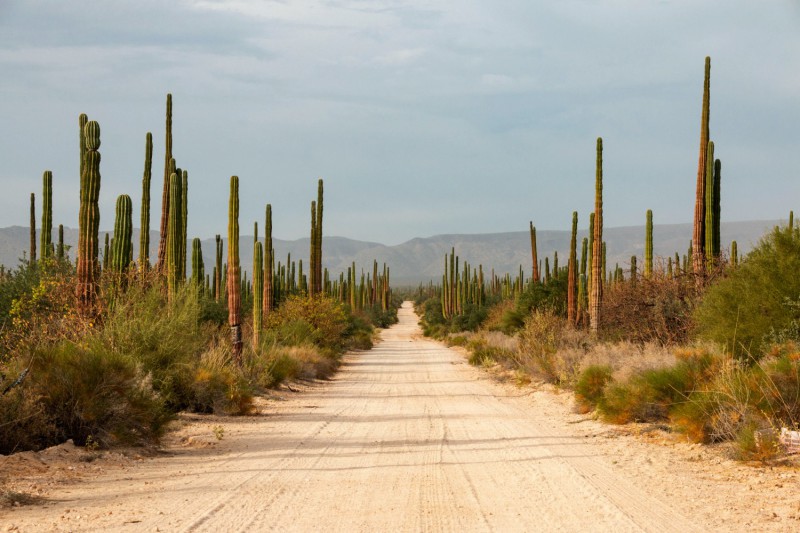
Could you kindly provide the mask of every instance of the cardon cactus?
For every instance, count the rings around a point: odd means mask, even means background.
[[[645,255],[644,278],[651,278],[653,271],[653,215],[652,210],[647,210],[646,219]]]
[[[602,187],[602,157],[603,145],[602,138],[598,138],[596,149],[596,169],[595,192],[594,231],[592,242],[593,247],[592,254],[592,261],[590,307],[590,328],[593,333],[597,333],[600,323],[600,314],[603,292],[604,265],[603,252],[604,245],[602,236],[603,222]]]
[[[63,260],[65,257],[64,234],[64,230],[63,225],[60,224],[58,230],[58,244],[56,254],[57,260]]]
[[[77,294],[81,312],[85,314],[92,314],[95,309],[97,290],[97,277],[99,268],[98,259],[98,234],[100,215],[98,204],[101,178],[100,173],[100,127],[96,121],[88,121],[84,129],[84,140],[86,148],[83,173],[81,177],[81,187],[79,217],[79,235],[77,265]]]
[[[709,126],[710,118],[710,57],[706,57],[701,118],[701,126],[695,202],[692,259],[693,270],[698,277],[698,282],[702,281],[704,269],[706,236],[706,175],[709,156],[708,151],[710,136]]]
[[[272,211],[271,204],[267,204],[265,210],[265,231],[264,254],[264,290],[262,304],[263,317],[267,317],[273,308],[274,296],[273,276],[274,266],[274,252],[272,242]]]
[[[323,181],[320,177],[318,181],[317,214],[316,219],[316,229],[315,242],[316,246],[315,255],[315,264],[310,265],[314,270],[314,275],[315,285],[313,289],[313,294],[319,294],[322,290],[322,250],[323,228],[323,204],[324,188]]]
[[[29,258],[31,266],[35,264],[37,257],[36,230],[35,200],[35,194],[31,192],[30,197],[30,253]]]
[[[199,289],[202,289],[205,276],[204,265],[202,254],[201,242],[199,238],[194,238],[192,242],[192,282],[195,287]]]
[[[172,151],[172,94],[167,94],[166,104],[165,147],[165,155],[164,178],[162,193],[162,208],[160,224],[160,239],[158,251],[157,268],[162,273],[165,266],[167,250],[167,241],[168,223],[170,200],[170,180],[171,174],[175,172],[174,167],[174,161]]]
[[[171,296],[177,293],[181,279],[180,277],[181,243],[182,236],[181,221],[181,208],[180,203],[182,199],[181,188],[182,182],[182,178],[174,173],[170,177],[170,191],[169,195],[170,203],[168,211],[169,215],[168,224],[165,264],[167,278],[168,294]]]
[[[42,218],[42,222],[40,238],[40,253],[43,260],[51,256],[53,251],[52,238],[52,172],[48,170],[43,172]]]
[[[532,281],[537,284],[540,280],[538,256],[536,234],[536,228],[533,226],[532,221],[529,221],[530,231],[531,250],[532,260]]]
[[[570,254],[568,262],[568,300],[567,304],[568,316],[568,321],[572,324],[577,323],[577,275],[578,271],[577,258],[577,235],[578,213],[573,211],[572,219],[572,223],[570,249]]]
[[[239,252],[239,180],[237,176],[231,176],[230,183],[229,214],[228,229],[228,255],[227,278],[229,322],[234,359],[237,364],[241,364],[242,341],[240,309],[241,291]]]
[[[716,257],[714,255],[715,243],[714,245],[715,228],[714,183],[715,178],[714,149],[714,145],[713,141],[709,141],[707,149],[707,162],[705,191],[704,234],[705,242],[704,246],[705,260],[705,266],[707,270],[713,269]]]
[[[256,350],[260,341],[260,334],[263,327],[263,309],[262,305],[264,277],[263,254],[263,244],[257,240],[254,245],[253,282],[253,345]]]
[[[112,253],[111,254],[110,269],[119,274],[124,274],[132,260],[132,203],[131,198],[127,195],[120,195],[117,200]]]
[[[142,200],[140,226],[141,230],[140,237],[139,260],[139,267],[141,272],[145,272],[149,269],[150,219],[150,198],[152,167],[152,154],[153,150],[152,135],[149,131],[146,135],[145,161],[142,184]]]

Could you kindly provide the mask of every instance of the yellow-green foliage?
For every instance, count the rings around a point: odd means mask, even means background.
[[[528,317],[518,335],[519,365],[548,382],[559,384],[572,383],[576,379],[580,363],[589,345],[589,339],[585,333],[577,330],[568,323],[566,319],[551,311],[535,309]]]
[[[348,318],[343,304],[327,296],[320,295],[313,298],[309,298],[302,296],[292,296],[283,302],[280,307],[269,315],[267,322],[267,332],[265,338],[271,337],[283,345],[295,345],[312,344],[319,347],[337,351],[342,349],[345,344],[345,338],[348,327]]]

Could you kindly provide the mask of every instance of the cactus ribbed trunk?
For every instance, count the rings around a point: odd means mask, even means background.
[[[153,150],[152,135],[149,131],[146,135],[146,141],[145,160],[142,183],[142,199],[140,225],[139,268],[141,273],[145,272],[149,269],[150,221],[150,199],[152,168],[152,154]]]
[[[36,228],[35,201],[35,194],[31,192],[30,197],[30,240],[29,261],[31,265],[35,265],[37,258]]]
[[[602,302],[604,277],[603,262],[603,238],[602,234],[603,222],[602,189],[602,155],[603,147],[602,138],[598,138],[596,150],[596,171],[595,192],[594,231],[592,241],[593,248],[592,253],[591,289],[590,300],[590,328],[593,334],[597,334],[601,322],[600,311]]]
[[[272,241],[272,211],[271,204],[267,204],[265,211],[265,232],[264,255],[264,292],[262,305],[264,320],[268,317],[273,308],[274,296],[274,285],[273,281],[274,263],[274,251]]]
[[[323,192],[324,194],[323,180],[319,178],[318,183],[317,211],[316,222],[316,233],[315,240],[316,244],[315,257],[315,263],[310,265],[314,272],[314,277],[315,283],[312,294],[317,295],[322,292],[322,251],[323,229]]]
[[[56,252],[56,256],[58,260],[62,260],[65,258],[64,237],[64,232],[63,225],[60,224],[58,230],[58,244]]]
[[[240,309],[241,305],[239,247],[239,180],[237,176],[231,176],[230,183],[229,214],[228,229],[228,259],[227,280],[228,314],[234,362],[241,366],[242,340]]]
[[[731,267],[735,268],[738,264],[738,248],[737,241],[733,240],[731,244],[730,253],[730,257]]]
[[[131,198],[127,195],[120,195],[117,200],[116,207],[116,214],[114,228],[113,246],[110,266],[111,270],[121,275],[125,273],[132,260],[132,203]]]
[[[263,244],[257,241],[254,244],[253,282],[253,346],[257,351],[260,341],[260,336],[263,325],[263,310],[262,303],[264,286]]]
[[[192,242],[192,283],[197,289],[202,289],[205,276],[204,265],[202,254],[202,248],[200,238],[194,238]]]
[[[164,179],[162,193],[160,229],[160,237],[157,262],[157,270],[163,273],[165,266],[167,250],[168,221],[170,202],[170,177],[173,172],[172,135],[172,95],[167,93],[166,104],[165,147]]]
[[[316,241],[317,237],[317,216],[318,214],[316,201],[311,201],[311,219],[310,242],[310,255],[309,262],[312,266],[309,273],[310,280],[309,281],[312,288],[309,292],[309,296],[313,296],[313,289],[316,285],[316,261],[317,245]]]
[[[215,277],[214,282],[215,289],[214,298],[218,303],[221,299],[223,293],[222,289],[223,255],[223,245],[221,237],[218,233],[215,237],[216,248],[215,249],[215,266],[214,273]]]
[[[567,304],[568,320],[570,324],[576,324],[577,320],[577,265],[577,235],[578,213],[573,211],[570,250],[570,254],[568,262],[568,300]]]
[[[532,281],[537,284],[540,280],[539,266],[537,246],[536,233],[536,229],[533,225],[531,220],[529,223],[530,229],[531,252],[532,258]]]
[[[713,198],[712,202],[713,210],[712,235],[713,248],[712,253],[716,261],[719,261],[721,250],[721,162],[716,158],[714,166],[713,191]]]
[[[180,227],[181,221],[180,215],[181,209],[180,203],[182,198],[181,191],[182,178],[175,173],[170,176],[169,182],[170,186],[169,198],[170,202],[168,209],[169,216],[167,227],[165,264],[168,292],[170,298],[176,294],[180,286],[180,268],[179,263],[181,256],[180,248],[182,231]]]
[[[706,177],[708,157],[708,145],[710,138],[709,124],[710,118],[710,57],[706,57],[701,119],[700,145],[699,150],[694,217],[692,260],[693,269],[699,283],[702,283],[706,250],[705,249],[706,238],[705,233],[706,203]]]
[[[53,249],[52,240],[52,172],[48,170],[43,173],[42,217],[42,221],[40,239],[40,253],[42,260],[52,256]]]
[[[705,260],[705,267],[706,271],[710,271],[714,269],[715,260],[714,251],[715,245],[713,241],[715,232],[714,227],[715,212],[714,205],[714,145],[713,141],[709,141],[707,148],[707,165],[705,179],[705,207],[704,234],[705,242],[704,246]]]
[[[100,213],[98,204],[101,178],[100,173],[100,127],[96,121],[90,121],[85,124],[83,140],[86,146],[81,183],[79,218],[79,236],[77,266],[77,293],[80,310],[84,315],[93,314],[95,310],[97,291],[97,277],[99,272],[98,253],[98,236]]]
[[[181,211],[180,215],[181,219],[180,227],[181,231],[180,236],[180,258],[179,263],[180,281],[183,282],[186,280],[187,258],[187,232],[188,210],[188,172],[184,169],[182,173],[181,192],[181,204],[180,202]]]
[[[651,278],[653,271],[653,218],[652,210],[647,210],[646,219],[645,255],[644,278]]]

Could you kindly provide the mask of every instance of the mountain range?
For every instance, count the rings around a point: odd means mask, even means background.
[[[518,272],[520,265],[529,276],[531,269],[530,231],[517,231],[504,233],[435,235],[431,237],[413,239],[401,244],[392,246],[333,236],[323,238],[323,264],[335,278],[355,262],[358,270],[371,272],[373,261],[377,259],[380,269],[384,262],[391,268],[392,286],[414,285],[432,280],[439,281],[443,272],[444,256],[453,248],[459,257],[473,266],[482,265],[487,274],[493,269],[499,275]],[[632,255],[637,255],[641,264],[644,248],[645,226],[604,228],[604,239],[607,243],[607,263],[610,269],[617,264],[627,269]],[[722,223],[721,230],[723,248],[727,248],[732,240],[736,240],[740,254],[746,253],[768,231],[780,221],[743,221]],[[692,235],[692,224],[654,225],[654,255],[663,257],[686,254]],[[9,268],[16,266],[20,258],[27,255],[30,239],[29,227],[13,226],[0,229],[0,263]],[[570,231],[537,230],[537,247],[540,260],[549,255],[552,266],[553,252],[558,252],[560,266],[567,265]],[[286,265],[288,254],[294,262],[301,258],[307,266],[309,247],[309,238],[290,241],[273,239],[277,260]],[[243,270],[248,273],[251,269],[253,254],[253,236],[240,237],[240,259]],[[201,244],[207,274],[213,270],[215,243],[214,239],[204,239]],[[65,243],[75,249],[79,232],[75,229],[65,228]],[[157,232],[151,231],[151,261],[155,260],[159,238]],[[133,235],[134,257],[138,257],[139,230],[135,229]],[[579,251],[581,240],[588,234],[586,229],[578,232]],[[103,247],[102,243],[106,232],[101,232],[101,255]],[[223,248],[227,254],[227,243]],[[74,258],[74,251],[68,254]]]

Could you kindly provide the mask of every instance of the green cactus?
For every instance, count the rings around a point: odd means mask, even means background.
[[[635,255],[631,256],[630,265],[630,279],[631,283],[635,284],[637,280],[637,258]]]
[[[262,243],[256,240],[254,245],[253,282],[253,303],[252,307],[253,311],[253,343],[254,349],[258,349],[261,331],[263,327],[263,309],[262,302],[264,291],[263,283],[264,283],[263,247]]]
[[[199,238],[194,238],[192,242],[192,282],[195,287],[199,289],[202,288],[205,275],[201,241]]]
[[[56,256],[59,261],[63,260],[65,257],[64,233],[63,225],[60,224],[58,230],[58,244],[57,249]]]
[[[731,241],[730,254],[730,260],[732,268],[737,268],[739,260],[738,253],[738,248],[737,241]]]
[[[707,173],[708,161],[713,160],[713,156],[708,153],[710,138],[709,124],[710,120],[710,57],[706,57],[701,119],[701,127],[696,189],[696,194],[694,216],[692,260],[693,270],[697,277],[697,282],[702,283],[706,257],[706,232],[707,186]]]
[[[316,241],[318,232],[317,231],[317,219],[318,213],[316,201],[311,201],[311,218],[310,241],[310,257],[309,261],[312,266],[310,270],[310,285],[315,288],[316,285],[316,261],[317,245]],[[312,295],[313,289],[308,295]]]
[[[125,273],[132,260],[132,203],[131,198],[127,195],[120,195],[117,200],[116,207],[116,214],[114,228],[113,249],[112,248],[110,269],[120,275]]]
[[[714,226],[715,222],[714,209],[714,145],[713,141],[709,141],[707,149],[707,158],[706,181],[705,185],[704,234],[705,244],[704,242],[705,263],[704,268],[709,271],[713,269],[715,262],[715,258],[713,254],[714,246]]]
[[[647,210],[646,219],[646,229],[645,252],[644,278],[650,278],[653,273],[653,215],[652,210]]]
[[[223,261],[223,244],[220,236],[218,233],[215,237],[216,246],[215,251],[214,286],[215,290],[213,295],[215,300],[218,302],[222,299],[224,293],[222,289],[223,281],[222,283]]]
[[[587,275],[586,285],[587,293],[587,312],[591,314],[591,307],[590,303],[592,291],[592,285],[593,265],[592,261],[594,248],[593,246],[594,238],[594,219],[595,215],[593,211],[589,216],[588,242],[587,267],[586,275]]]
[[[35,194],[31,192],[30,197],[30,248],[29,261],[30,265],[35,265],[37,258],[36,229],[35,200]]]
[[[578,306],[577,301],[577,279],[578,275],[577,254],[577,236],[578,216],[578,212],[573,212],[572,219],[572,225],[570,247],[570,254],[568,262],[568,285],[567,302],[568,320],[570,324],[576,324],[578,315],[577,310]]]
[[[181,241],[182,231],[181,226],[181,207],[180,203],[182,199],[181,189],[182,183],[182,178],[175,173],[170,176],[170,190],[169,194],[170,204],[168,208],[169,217],[168,221],[167,232],[165,266],[167,281],[168,293],[171,297],[176,294],[180,286],[181,276],[180,277]]]
[[[146,141],[145,160],[142,183],[142,199],[140,224],[139,267],[141,273],[145,272],[149,269],[150,221],[150,199],[152,168],[152,154],[153,150],[152,135],[149,131],[146,135]]]
[[[162,193],[160,229],[160,238],[158,250],[157,265],[157,270],[163,273],[165,267],[167,251],[167,242],[169,215],[170,199],[170,179],[172,174],[175,173],[175,165],[172,150],[173,139],[172,136],[172,95],[167,93],[166,101],[165,152],[164,179]]]
[[[792,210],[790,210],[789,217],[788,228],[791,230],[793,230],[794,226],[793,221],[794,216]]]
[[[596,149],[595,205],[592,242],[593,246],[592,255],[592,262],[590,308],[590,328],[593,333],[597,334],[601,321],[600,312],[603,294],[604,262],[604,246],[602,233],[603,225],[602,186],[602,157],[603,145],[602,138],[598,138]]]
[[[267,204],[265,211],[265,229],[264,258],[264,291],[262,304],[263,312],[263,317],[266,319],[272,311],[274,303],[274,257],[274,253],[272,241],[272,211],[271,204]]]
[[[713,184],[713,195],[712,206],[713,206],[712,237],[713,247],[711,251],[714,260],[718,262],[721,254],[721,161],[717,158],[714,163]]]
[[[52,242],[52,172],[48,170],[43,172],[42,219],[42,224],[40,238],[40,252],[43,260],[53,255],[52,252],[53,247]]]
[[[111,249],[110,244],[110,235],[107,233],[105,233],[103,254],[102,265],[102,269],[106,270],[110,268]]]
[[[532,221],[529,221],[530,231],[531,250],[532,258],[532,281],[537,284],[540,280],[540,275],[538,265],[538,255],[536,235],[536,228],[533,226]]]
[[[181,231],[180,236],[180,256],[179,263],[180,281],[186,281],[187,256],[187,231],[188,209],[188,171],[182,170],[181,197],[181,223],[180,227]]]
[[[322,251],[323,229],[323,200],[324,190],[323,181],[320,177],[318,180],[318,186],[316,226],[316,230],[315,241],[316,245],[315,256],[315,263],[311,264],[310,268],[314,270],[314,276],[315,284],[312,290],[314,295],[320,294],[322,290]]]
[[[97,277],[99,269],[98,256],[98,234],[100,213],[98,204],[101,178],[100,173],[100,127],[96,121],[90,121],[85,124],[83,139],[86,148],[83,173],[81,177],[81,187],[79,217],[79,236],[77,266],[77,293],[81,312],[86,315],[94,313],[97,293]]]
[[[231,338],[234,361],[241,366],[242,341],[240,310],[241,293],[239,289],[241,284],[240,279],[239,244],[239,180],[237,176],[231,176],[230,183],[229,214],[228,229],[228,270],[227,274],[229,326],[231,330]]]

